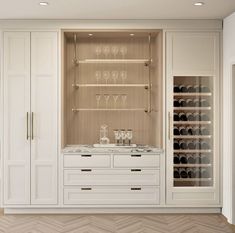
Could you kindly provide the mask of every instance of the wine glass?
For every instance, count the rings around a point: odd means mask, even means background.
[[[115,142],[116,145],[120,145],[120,141],[121,137],[120,130],[116,129],[113,130],[114,134]]]
[[[106,110],[108,107],[108,102],[110,97],[109,94],[104,94],[105,102]]]
[[[95,76],[97,84],[99,84],[99,80],[101,79],[101,71],[97,70],[96,72],[95,70]]]
[[[114,45],[114,46],[111,47],[111,51],[114,57],[115,59],[118,53],[118,47]]]
[[[124,84],[126,79],[127,79],[127,71],[123,70],[121,71],[120,72],[120,76],[122,80],[123,85]]]
[[[131,141],[133,137],[133,133],[132,129],[127,129],[126,133],[126,137],[128,140],[128,144],[131,145]]]
[[[106,59],[107,59],[108,56],[110,52],[110,47],[108,46],[104,46],[103,48],[103,52]]]
[[[123,108],[127,107],[126,106],[127,95],[126,94],[122,94],[121,96]]]
[[[105,79],[105,83],[108,84],[108,81],[110,76],[110,72],[108,71],[103,71],[103,78]]]
[[[100,94],[96,94],[96,95],[97,108],[101,107],[100,106],[101,95]]]
[[[127,47],[125,46],[121,46],[120,51],[121,55],[122,53],[122,57],[124,60],[126,53],[127,55]]]
[[[117,83],[118,75],[118,71],[112,71],[111,74],[111,76],[115,85]]]
[[[114,105],[114,109],[116,109],[116,106],[119,95],[117,94],[113,94]]]
[[[124,145],[125,144],[126,134],[126,133],[125,129],[121,129],[120,134],[121,134],[122,144]]]
[[[95,51],[97,59],[98,59],[102,52],[101,46],[97,46],[95,49]]]

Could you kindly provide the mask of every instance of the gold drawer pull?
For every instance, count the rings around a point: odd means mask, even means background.
[[[141,172],[143,170],[139,169],[131,169],[131,172]]]
[[[82,172],[91,172],[93,170],[91,169],[81,169]]]
[[[87,191],[92,190],[92,188],[81,188],[82,191]]]
[[[137,188],[131,188],[131,190],[136,191],[137,190],[141,190],[141,188],[139,187]]]

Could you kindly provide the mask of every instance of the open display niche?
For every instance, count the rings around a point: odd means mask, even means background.
[[[158,147],[162,147],[162,133],[163,129],[162,122],[162,98],[163,94],[162,67],[162,31],[96,31],[92,32],[82,31],[63,31],[63,96],[63,146],[69,145],[90,144],[99,143],[99,134],[100,126],[104,124],[108,126],[110,142],[114,142],[113,129],[133,129],[133,138],[132,142],[136,144],[149,145]]]

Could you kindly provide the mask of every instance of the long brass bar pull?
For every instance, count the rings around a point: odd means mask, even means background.
[[[27,111],[26,124],[27,129],[26,136],[27,141],[29,138],[29,124],[28,126],[29,118],[29,114]]]
[[[31,139],[34,140],[34,114],[32,111],[32,116],[31,123],[32,123],[31,128],[32,136],[31,134]]]

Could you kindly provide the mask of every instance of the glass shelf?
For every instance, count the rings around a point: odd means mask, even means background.
[[[173,137],[176,139],[210,139],[211,137],[211,135],[174,135]]]
[[[174,124],[177,125],[206,125],[211,124],[211,121],[174,121]]]
[[[203,110],[211,110],[211,107],[174,107],[174,110],[182,110],[180,111],[189,110],[197,111],[198,109],[198,111]]]
[[[187,92],[189,93],[174,93],[174,96],[192,96],[199,97],[202,96],[200,97],[212,96],[212,93],[193,93]]]
[[[145,87],[143,88],[147,89],[149,88],[149,84],[75,84],[77,85],[72,84],[72,87],[76,88],[83,87]]]
[[[198,168],[211,167],[211,164],[174,164],[174,167],[179,168]]]
[[[87,109],[83,108],[79,108],[77,109],[72,109],[73,112],[86,111],[142,111],[147,112],[147,110],[143,108],[129,109],[107,109],[103,108],[105,109],[100,108],[100,109],[95,108],[93,109],[91,108]]]
[[[174,153],[210,153],[213,151],[209,150],[202,150],[198,149],[200,150],[174,150]]]
[[[183,181],[181,182],[190,181],[188,182],[193,181],[210,181],[213,179],[211,178],[174,178],[174,181]]]
[[[85,59],[83,60],[78,60],[78,63],[81,64],[97,64],[101,63],[110,64],[141,64],[148,65],[152,62],[148,59]]]

